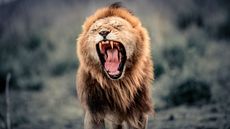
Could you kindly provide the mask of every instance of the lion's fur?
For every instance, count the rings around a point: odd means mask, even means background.
[[[90,112],[94,117],[94,119],[103,119],[106,115],[111,114],[116,116],[118,121],[126,121],[134,127],[138,127],[139,123],[139,119],[142,113],[146,114],[152,112],[152,108],[150,90],[153,78],[153,65],[150,54],[150,43],[148,34],[145,28],[143,28],[139,19],[133,15],[126,9],[122,7],[115,6],[111,6],[96,10],[94,15],[88,17],[83,25],[83,30],[79,37],[77,41],[77,54],[79,59],[80,65],[77,74],[77,92],[84,109]],[[127,66],[124,75],[121,79],[117,80],[112,80],[108,78],[101,68],[100,63],[94,60],[89,53],[89,49],[86,42],[87,34],[91,25],[96,21],[110,16],[122,17],[120,18],[124,19],[129,22],[136,31],[137,40],[135,49],[131,58],[127,59]]]

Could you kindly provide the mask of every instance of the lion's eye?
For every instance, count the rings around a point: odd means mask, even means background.
[[[114,26],[114,28],[120,30],[122,26],[123,25],[118,25]]]
[[[98,30],[95,28],[90,30],[92,31],[90,32],[96,32]]]

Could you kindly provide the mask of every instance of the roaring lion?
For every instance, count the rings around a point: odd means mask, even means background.
[[[151,96],[150,92],[153,79],[153,63],[151,59],[150,48],[150,39],[147,31],[141,24],[140,20],[127,9],[123,7],[120,4],[116,3],[106,7],[99,9],[91,16],[87,18],[83,25],[83,29],[77,41],[77,53],[80,63],[77,74],[77,89],[78,95],[85,112],[84,127],[86,129],[98,129],[105,128],[105,121],[108,122],[112,129],[122,129],[124,125],[128,126],[129,128],[140,129],[146,128],[148,118],[148,114],[153,112],[153,108],[151,100]]]

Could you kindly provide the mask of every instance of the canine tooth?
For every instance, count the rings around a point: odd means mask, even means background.
[[[101,51],[102,49],[102,43],[99,43],[99,47]]]
[[[113,41],[110,41],[111,48],[113,49]]]

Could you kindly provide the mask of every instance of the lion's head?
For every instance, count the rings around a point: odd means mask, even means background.
[[[132,67],[144,58],[145,55],[149,56],[149,38],[146,30],[142,27],[141,23],[137,17],[136,17],[126,9],[116,4],[111,5],[111,6],[97,10],[93,15],[86,19],[85,23],[83,25],[83,31],[80,36],[78,40],[78,54],[82,64],[89,68],[98,69],[102,72],[106,73],[107,76],[111,79],[121,79],[127,69]]]

